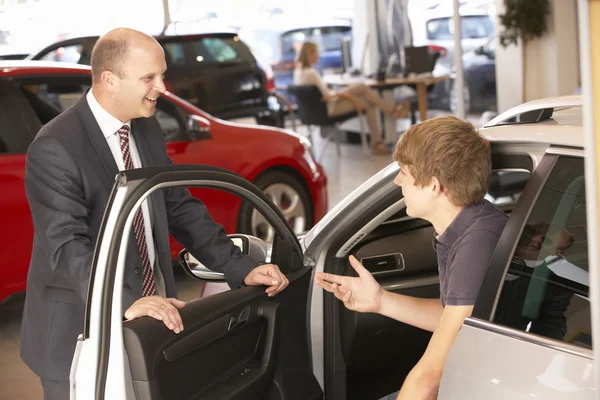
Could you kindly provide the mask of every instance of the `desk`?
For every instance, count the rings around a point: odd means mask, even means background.
[[[383,98],[387,101],[395,103],[392,92],[395,87],[406,85],[416,87],[418,98],[418,105],[420,118],[421,122],[427,119],[428,104],[427,95],[427,87],[440,81],[451,79],[450,75],[426,75],[403,78],[401,77],[392,77],[388,78],[384,81],[377,81],[377,80],[360,76],[352,76],[336,74],[332,74],[323,76],[323,81],[329,86],[338,88],[361,83],[383,92]],[[384,130],[388,136],[390,132],[396,132],[394,119],[386,115]],[[386,139],[395,140],[395,137]]]
[[[371,78],[346,76],[338,74],[332,74],[323,76],[323,81],[328,85],[334,87],[344,87],[349,85],[362,83],[375,89],[382,91],[390,90],[402,85],[415,86],[418,94],[418,104],[421,121],[426,120],[428,107],[427,94],[427,87],[440,81],[451,79],[450,75],[433,75],[409,77],[405,78],[397,77],[386,78],[386,80],[381,82]]]

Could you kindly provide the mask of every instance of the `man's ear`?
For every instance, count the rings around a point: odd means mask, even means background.
[[[118,78],[113,72],[109,71],[103,71],[101,74],[100,78],[103,85],[110,93],[114,93],[116,90],[118,86],[119,82],[118,83]]]
[[[437,177],[433,176],[431,179],[430,183],[430,187],[432,191],[433,196],[436,197],[443,193],[443,192],[440,181]]]

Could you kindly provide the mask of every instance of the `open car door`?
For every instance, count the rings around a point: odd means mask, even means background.
[[[322,390],[312,372],[307,336],[307,298],[313,269],[304,265],[300,244],[279,210],[257,187],[234,173],[215,167],[173,165],[125,171],[118,175],[108,204],[94,257],[87,300],[84,333],[79,337],[71,371],[71,399],[194,399],[199,400],[220,399],[323,399]],[[174,186],[203,187],[223,190],[238,196],[255,207],[273,227],[276,233],[269,261],[276,264],[290,281],[288,288],[273,298],[267,297],[263,287],[245,287],[189,302],[180,312],[186,330],[177,335],[166,328],[163,322],[147,317],[123,323],[122,294],[126,252],[134,215],[144,199],[154,191]]]

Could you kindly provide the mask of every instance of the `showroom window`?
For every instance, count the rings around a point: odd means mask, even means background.
[[[528,332],[591,349],[591,331],[585,194],[583,158],[562,157],[557,162],[540,193],[518,240],[503,285],[495,313],[494,322]]]

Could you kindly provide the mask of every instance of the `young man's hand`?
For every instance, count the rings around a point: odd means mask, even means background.
[[[381,303],[381,298],[384,291],[374,278],[354,256],[350,256],[349,259],[352,266],[359,276],[355,277],[342,276],[320,272],[317,272],[314,282],[325,290],[334,294],[337,298],[343,302],[346,308],[360,312],[379,312]]]
[[[144,296],[139,299],[130,306],[125,313],[125,317],[127,320],[131,320],[146,316],[149,316],[158,320],[163,321],[167,328],[179,334],[184,329],[181,317],[177,309],[184,307],[186,303],[183,301],[173,298],[166,298],[159,296]]]
[[[255,268],[248,274],[244,280],[244,284],[248,286],[255,286],[264,285],[268,287],[265,291],[268,295],[270,297],[274,296],[283,290],[289,285],[289,281],[285,275],[280,270],[277,265],[271,264],[264,264]]]

